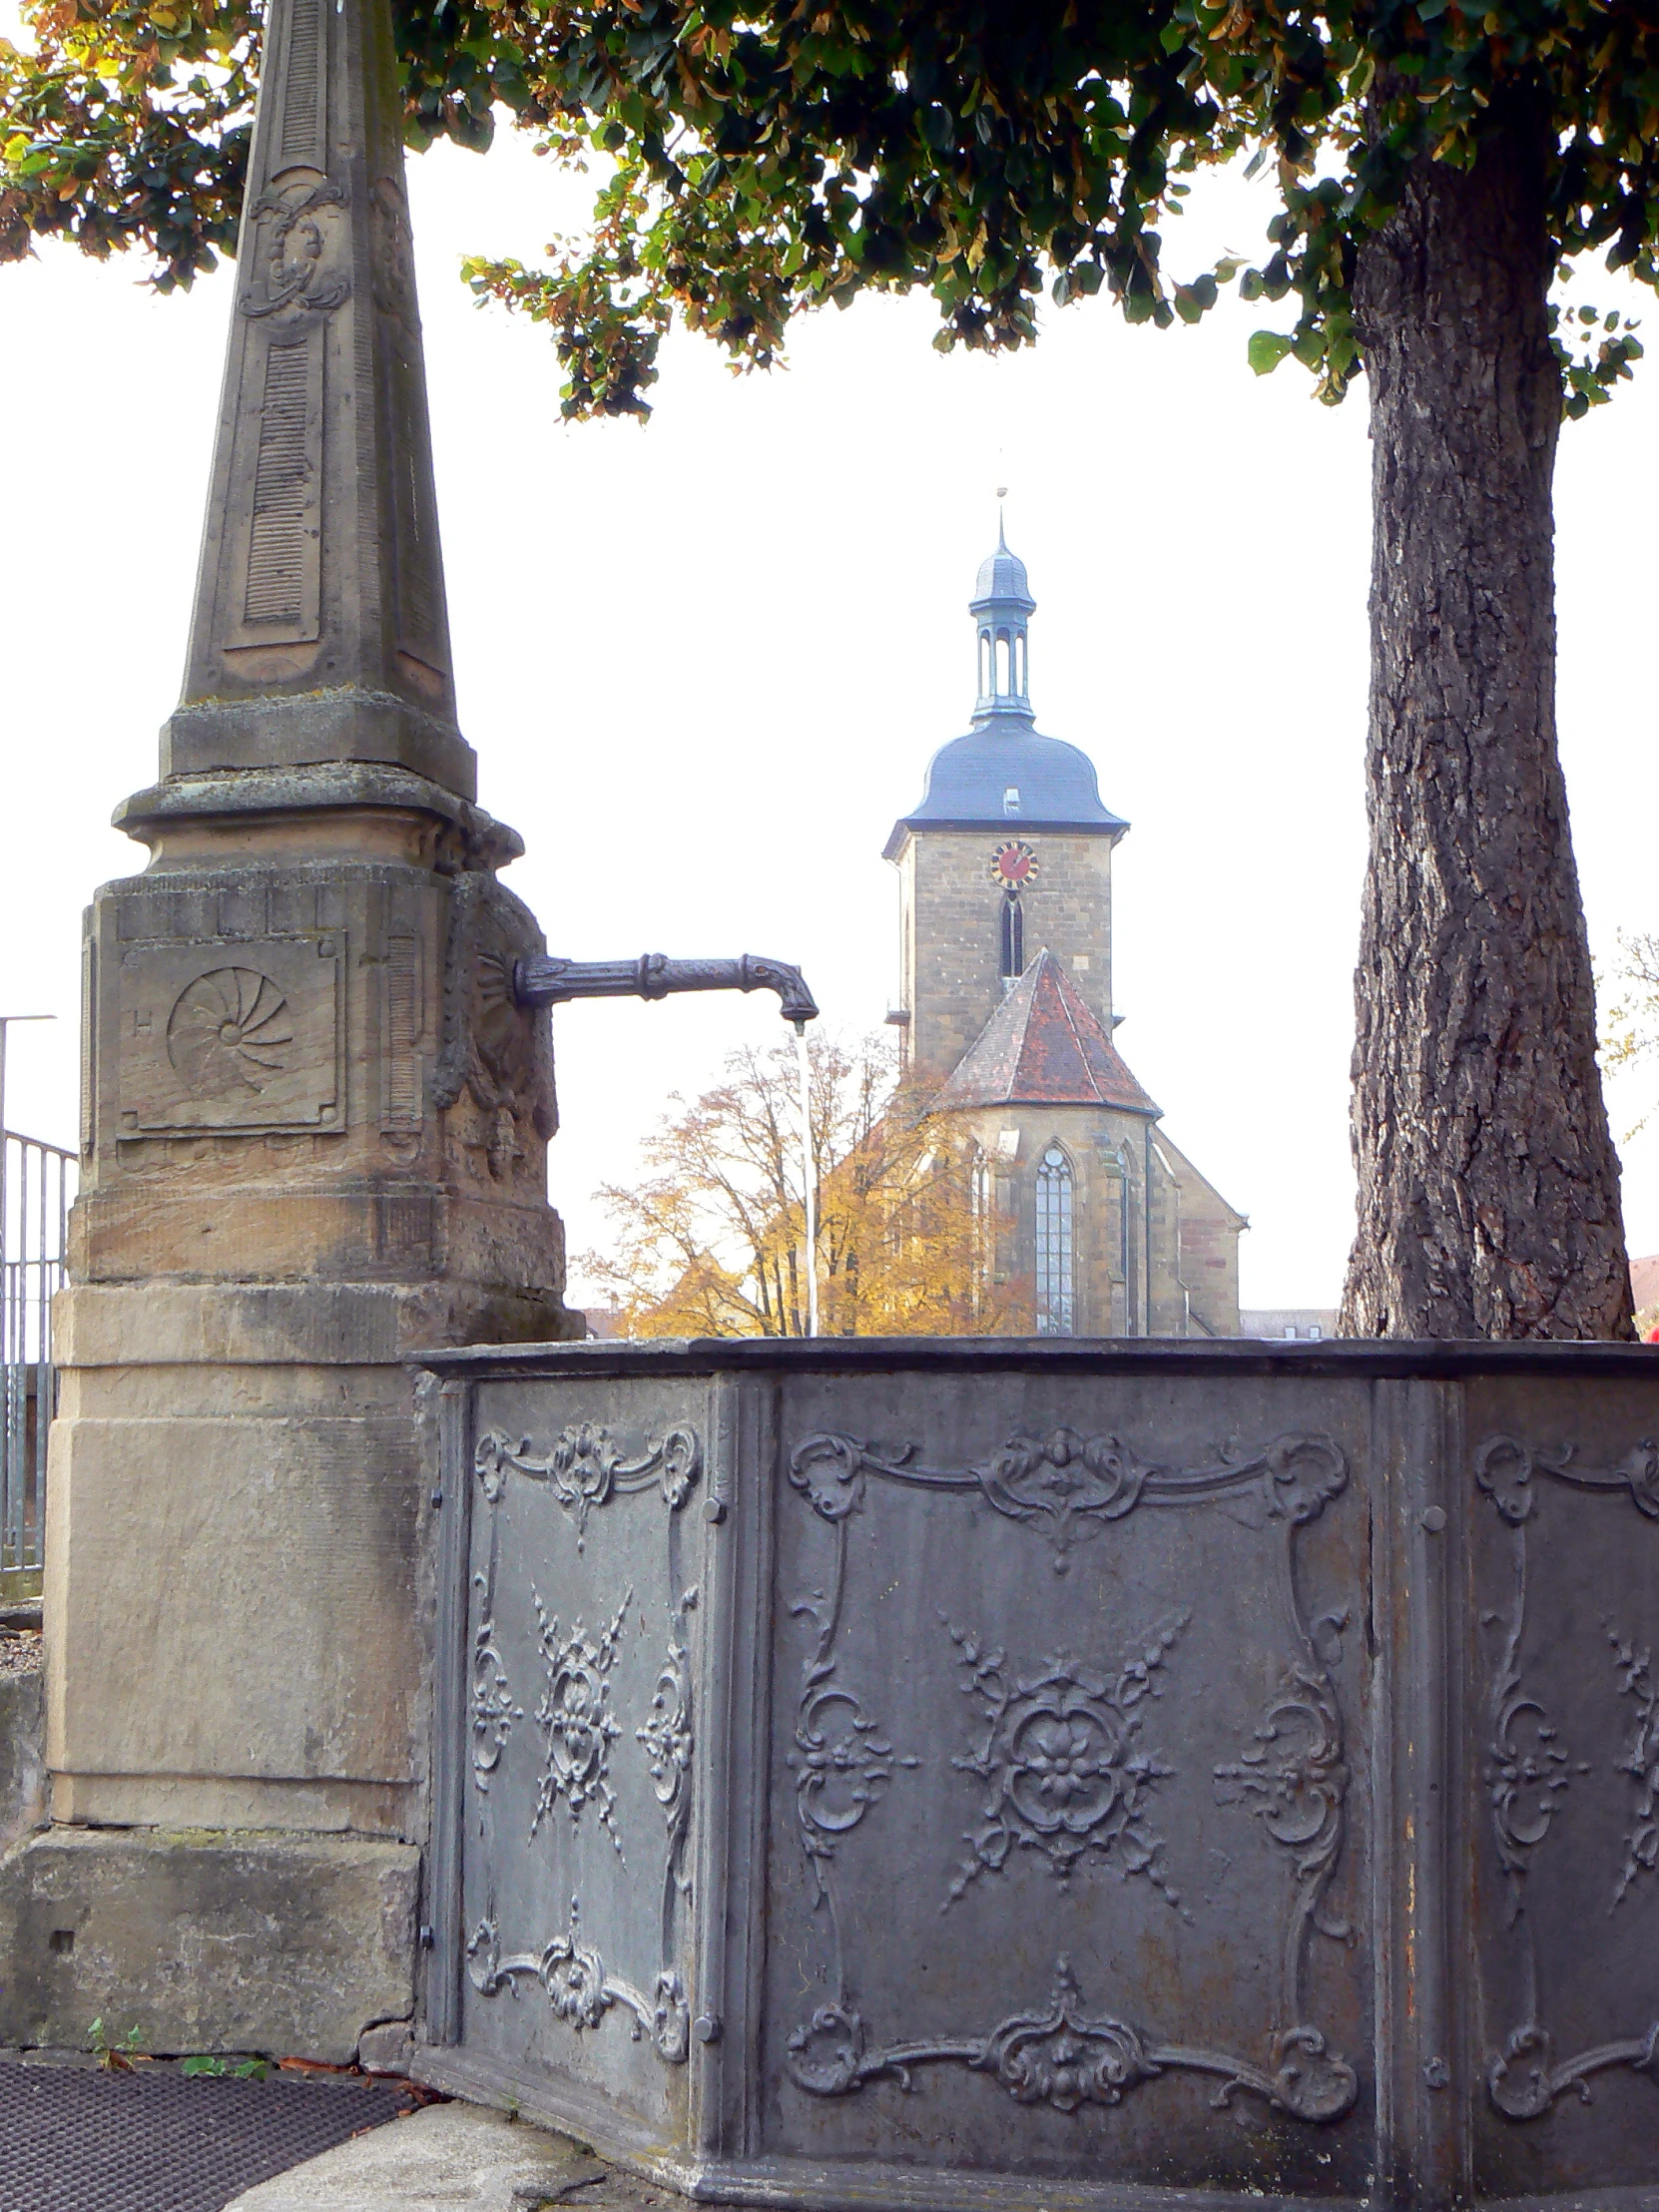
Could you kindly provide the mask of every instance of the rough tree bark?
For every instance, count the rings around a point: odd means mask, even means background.
[[[1471,173],[1421,161],[1392,220],[1361,251],[1355,296],[1371,394],[1374,453],[1373,652],[1368,777],[1371,851],[1358,970],[1352,1130],[1361,1201],[1341,1320],[1344,1333],[1368,1337],[1588,1339],[1631,1335],[1631,1305],[1614,1154],[1597,1069],[1591,970],[1556,741],[1551,481],[1562,394],[1545,315],[1551,265],[1543,216],[1542,125],[1520,101],[1498,119]]]

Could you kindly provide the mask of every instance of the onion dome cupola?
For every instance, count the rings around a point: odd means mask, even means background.
[[[1008,549],[1000,522],[997,548],[980,564],[970,608],[976,626],[977,694],[969,732],[941,747],[930,760],[921,804],[896,824],[884,851],[889,859],[896,856],[906,831],[926,828],[971,828],[1017,820],[1032,828],[1079,830],[1119,837],[1129,826],[1102,805],[1093,761],[1078,748],[1037,732],[1029,696],[1029,624],[1036,607],[1024,563]]]
[[[1037,603],[1030,596],[1025,564],[1007,548],[999,515],[998,547],[980,566],[970,610],[977,624],[978,695],[972,720],[977,728],[994,717],[1010,717],[1029,724],[1035,720],[1029,701],[1028,658],[1028,623]]]

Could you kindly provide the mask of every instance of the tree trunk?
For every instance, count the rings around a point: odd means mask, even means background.
[[[1542,123],[1519,101],[1497,120],[1472,173],[1420,161],[1393,219],[1362,249],[1354,290],[1373,408],[1374,534],[1368,806],[1371,847],[1358,972],[1353,1137],[1361,1201],[1341,1320],[1344,1333],[1368,1337],[1596,1339],[1631,1335],[1631,1304],[1614,1155],[1596,1062],[1591,971],[1556,741],[1551,481],[1562,394],[1545,318],[1551,264],[1543,215]]]

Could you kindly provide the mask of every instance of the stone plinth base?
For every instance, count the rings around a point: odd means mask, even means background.
[[[0,1862],[0,2040],[18,2045],[86,2046],[91,2022],[100,2018],[112,2043],[136,2029],[139,2048],[162,2053],[257,2051],[349,2063],[365,2025],[410,2014],[420,1854],[410,1846],[375,1841],[281,1835],[96,1831],[58,1828],[36,1834]]]
[[[0,1854],[20,1835],[40,1825],[45,1809],[45,1775],[43,1761],[43,1679],[39,1670],[0,1675]]]
[[[351,1832],[400,1839],[419,1832],[410,1797],[417,1781],[421,1670],[416,1595],[422,1503],[412,1390],[394,1356],[400,1304],[423,1302],[387,1287],[78,1287],[59,1301],[66,1355],[51,1449],[47,1550],[48,1742],[57,1820],[181,1828]]]

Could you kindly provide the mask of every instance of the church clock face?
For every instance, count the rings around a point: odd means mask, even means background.
[[[995,847],[991,857],[990,873],[993,881],[1006,891],[1017,892],[1033,883],[1038,872],[1038,864],[1033,847],[1024,840],[1007,840]]]

